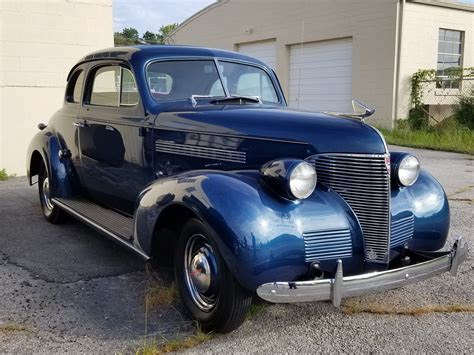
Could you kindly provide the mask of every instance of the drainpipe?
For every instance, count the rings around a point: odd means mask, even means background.
[[[403,17],[406,1],[407,0],[399,0],[398,5],[397,23],[396,46],[395,79],[395,84],[394,107],[394,116],[392,122],[392,128],[393,128],[395,120],[399,118],[399,100],[400,78],[400,73],[401,53],[403,22]]]

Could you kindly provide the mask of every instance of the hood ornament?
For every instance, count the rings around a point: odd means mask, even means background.
[[[362,122],[368,117],[372,116],[375,112],[375,109],[369,107],[363,103],[357,100],[353,99],[352,102],[353,113],[349,113],[329,112],[323,112],[334,116],[350,118],[356,119]],[[364,112],[360,112],[360,108],[362,108]]]

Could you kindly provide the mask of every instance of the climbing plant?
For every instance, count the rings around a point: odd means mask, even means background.
[[[432,80],[434,80],[436,72],[434,69],[421,69],[413,74],[411,81],[411,89],[412,87],[411,93],[412,107],[419,110],[423,105],[423,97],[422,82]]]
[[[432,69],[421,69],[413,74],[411,81],[411,99],[412,107],[409,114],[409,118],[408,122],[411,127],[416,129],[429,127],[429,120],[423,106],[424,106],[423,93],[423,82],[432,81],[436,80],[436,70]],[[459,67],[457,68],[450,68],[445,70],[445,74],[449,79],[454,80],[458,79],[461,80],[467,78],[474,78],[474,67],[464,68]]]

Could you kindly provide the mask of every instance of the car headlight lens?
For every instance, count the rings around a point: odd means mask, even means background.
[[[300,199],[304,199],[308,197],[314,192],[317,181],[317,176],[315,168],[310,164],[300,159],[286,158],[288,159],[279,159],[268,162],[261,167],[260,172],[263,181],[278,194],[283,197],[291,200]]]
[[[317,183],[317,177],[315,169],[310,163],[302,162],[295,166],[290,175],[289,180],[289,186],[291,194],[297,199],[304,199],[308,197],[313,193]]]
[[[407,155],[399,162],[397,172],[398,181],[399,181],[401,185],[406,186],[410,186],[414,184],[418,178],[420,171],[420,164],[419,159],[412,155]]]

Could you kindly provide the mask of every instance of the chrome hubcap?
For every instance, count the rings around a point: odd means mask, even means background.
[[[185,249],[184,261],[185,265],[185,275],[186,285],[193,301],[198,308],[204,311],[209,311],[215,306],[217,299],[217,289],[216,285],[217,279],[217,265],[213,249],[204,236],[199,233],[190,237],[187,242]]]
[[[48,177],[45,177],[43,181],[42,190],[43,200],[46,208],[51,211],[53,209],[53,205],[50,198],[50,188],[49,181]]]

